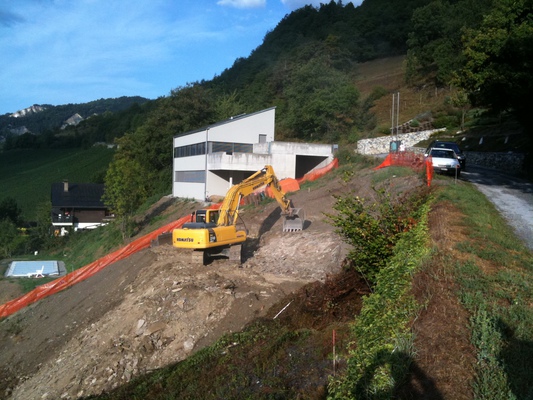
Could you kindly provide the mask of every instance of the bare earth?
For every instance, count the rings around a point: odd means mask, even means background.
[[[188,254],[167,244],[145,250],[112,265],[86,281],[28,307],[0,323],[0,398],[19,399],[73,399],[109,390],[127,382],[137,375],[184,359],[195,351],[213,343],[225,333],[238,331],[255,318],[278,313],[289,302],[287,297],[310,283],[314,288],[341,271],[347,248],[327,221],[326,213],[331,213],[335,195],[353,192],[361,197],[372,198],[371,181],[373,171],[365,171],[345,182],[338,178],[327,180],[291,195],[294,205],[305,209],[307,221],[304,232],[282,233],[278,207],[275,202],[244,210],[243,218],[250,235],[245,251],[245,261],[240,268],[223,260],[216,260],[206,266],[191,265]],[[426,372],[414,375],[405,398],[430,398],[413,396],[424,382],[432,382],[435,393],[446,394],[445,398],[469,398],[469,389],[458,394],[445,388],[454,378],[449,375],[451,365],[429,357],[433,346],[440,341],[436,328],[441,336],[457,338],[442,348],[442,357],[466,352],[465,357],[470,359],[471,351],[456,328],[466,323],[464,313],[444,280],[437,293],[442,293],[442,299],[430,306],[414,327],[420,337],[426,335],[434,337],[416,344],[422,358],[414,365]],[[403,191],[423,184],[418,177],[403,177],[385,183],[396,190]],[[439,319],[439,312],[446,299],[447,318]],[[426,292],[423,276],[419,280],[421,296]],[[468,380],[471,371],[467,359],[464,380]],[[299,313],[294,303],[284,313]],[[359,290],[358,300],[346,297],[346,301],[361,303]]]

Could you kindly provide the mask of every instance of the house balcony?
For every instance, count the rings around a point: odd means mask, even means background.
[[[58,214],[52,214],[52,224],[56,226],[73,226],[75,221],[74,217],[70,215]]]

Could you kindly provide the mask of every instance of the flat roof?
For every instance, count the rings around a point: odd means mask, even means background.
[[[61,276],[66,274],[66,271],[64,263],[60,261],[51,260],[39,261],[24,261],[12,261],[9,266],[5,274],[6,277],[33,277],[56,276]]]

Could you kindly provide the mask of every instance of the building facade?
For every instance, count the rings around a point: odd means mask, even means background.
[[[265,166],[272,165],[278,179],[301,177],[315,168],[323,167],[333,160],[336,146],[332,145],[279,142],[275,141],[275,106],[252,114],[243,114],[198,130],[183,133],[173,138],[173,196],[207,201],[215,196],[224,196],[231,186],[240,182]]]

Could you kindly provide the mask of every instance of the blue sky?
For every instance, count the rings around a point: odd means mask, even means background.
[[[171,90],[202,79],[209,80],[231,66],[237,58],[249,56],[252,50],[260,45],[266,33],[274,28],[285,15],[306,4],[318,5],[330,0],[93,0],[0,0],[0,115],[17,111],[35,104],[52,104],[83,103],[102,98],[138,95],[152,99],[169,94]],[[354,5],[359,5],[362,0],[353,0]]]

